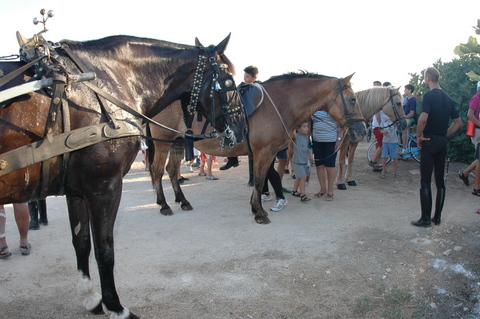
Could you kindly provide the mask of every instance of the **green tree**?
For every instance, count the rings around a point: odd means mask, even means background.
[[[478,43],[476,38],[472,36],[470,36],[467,43],[458,45],[454,50],[454,53],[462,57],[466,55],[475,55],[480,56],[480,46]],[[472,71],[466,73],[469,76],[470,80],[476,82],[480,81],[480,75]],[[475,32],[478,35],[480,35],[480,19],[478,19],[477,22],[477,26],[474,26]]]

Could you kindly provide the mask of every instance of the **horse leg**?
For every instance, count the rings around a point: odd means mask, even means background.
[[[167,203],[165,197],[163,189],[162,180],[164,174],[166,159],[167,159],[169,144],[165,143],[156,142],[152,143],[153,147],[153,159],[150,164],[150,172],[153,186],[155,190],[157,197],[156,203],[160,206],[160,213],[163,215],[173,215],[173,212],[170,207]],[[147,153],[152,151],[151,147],[147,148]]]
[[[77,268],[78,272],[77,285],[77,290],[80,296],[84,297],[83,306],[89,311],[95,314],[99,314],[103,313],[102,305],[101,303],[102,299],[101,295],[93,290],[93,285],[91,281],[89,270],[89,257],[91,249],[90,233],[88,213],[85,203],[86,202],[78,197],[73,197],[67,196],[67,201],[72,238],[72,242],[74,247],[77,259]]]
[[[254,218],[257,223],[262,224],[269,224],[270,222],[268,214],[264,209],[261,202],[261,195],[265,181],[266,175],[271,163],[275,157],[262,154],[260,154],[257,156],[254,155],[254,185],[250,203],[251,203],[251,210],[255,216]]]
[[[351,178],[353,165],[355,152],[358,145],[358,143],[349,143],[351,144],[349,149],[348,164],[346,174],[346,180],[348,185],[351,186],[357,186],[356,182],[355,181],[350,179]]]
[[[115,176],[107,183],[103,183],[92,190],[87,191],[86,200],[88,204],[87,208],[91,219],[92,239],[93,237],[95,255],[98,267],[102,294],[102,303],[110,313],[110,319],[137,319],[138,317],[131,313],[127,308],[122,306],[115,288],[114,271],[114,225],[120,202],[122,191],[122,176]]]
[[[338,189],[341,190],[345,190],[346,188],[344,176],[343,170],[344,172],[346,154],[348,148],[347,141],[344,141],[341,145],[339,150],[338,159],[338,167],[336,179],[336,184]]]
[[[182,210],[193,210],[193,208],[189,202],[185,197],[178,180],[178,176],[180,171],[181,166],[181,162],[184,151],[184,147],[182,143],[173,143],[170,153],[170,157],[166,168],[170,178],[175,195],[175,202],[181,204]]]

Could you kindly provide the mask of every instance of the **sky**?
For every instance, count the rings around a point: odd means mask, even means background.
[[[231,38],[225,53],[237,68],[236,82],[240,83],[243,78],[243,69],[249,65],[256,65],[260,71],[259,80],[266,80],[272,76],[302,70],[337,77],[345,77],[353,73],[352,87],[356,91],[370,88],[375,80],[391,82],[395,86],[405,86],[411,77],[409,73],[419,73],[440,59],[447,63],[457,56],[452,52],[459,43],[467,43],[469,36],[476,36],[473,27],[480,18],[480,0],[435,1],[429,0],[408,0],[391,2],[368,0],[346,0],[342,1],[306,0],[284,1],[272,0],[240,1],[148,0],[125,1],[97,0],[68,1],[62,0],[0,0],[0,39],[2,44],[0,56],[19,53],[15,34],[17,30],[29,39],[44,27],[32,23],[34,16],[41,20],[40,9],[53,10],[55,15],[47,21],[48,32],[43,35],[45,39],[55,42],[65,39],[84,41],[120,34],[151,38],[190,45],[194,45],[196,36],[203,45],[218,44],[231,32]]]

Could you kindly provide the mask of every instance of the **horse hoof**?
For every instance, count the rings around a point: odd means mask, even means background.
[[[343,183],[341,184],[337,184],[337,188],[340,190],[346,190],[347,189],[345,184]]]
[[[353,180],[352,181],[348,181],[347,184],[347,185],[352,186],[357,186],[356,182]]]
[[[268,217],[264,216],[262,217],[255,217],[255,221],[259,224],[269,224],[271,222]]]
[[[193,206],[192,208],[191,204],[187,204],[185,205],[181,205],[181,209],[185,211],[189,211],[193,210]]]
[[[174,215],[173,210],[172,212],[171,208],[162,208],[161,210],[160,208],[160,212],[162,215],[169,216]]]

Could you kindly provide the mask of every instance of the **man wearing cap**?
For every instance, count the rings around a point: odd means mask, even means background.
[[[445,160],[447,149],[447,138],[457,131],[462,126],[462,122],[460,118],[454,102],[441,88],[439,84],[440,73],[435,67],[430,67],[425,70],[424,80],[430,90],[424,96],[422,106],[422,112],[418,120],[417,133],[417,143],[419,148],[421,148],[421,161],[420,165],[421,181],[420,197],[421,209],[421,218],[417,221],[412,221],[411,224],[418,227],[430,227],[432,221],[438,226],[441,221],[441,214],[443,207],[445,196],[445,182],[444,178]],[[435,213],[433,219],[431,217],[432,201],[431,182],[432,172],[435,173],[435,182],[437,189],[435,208]],[[450,118],[453,119],[452,125],[448,126]]]

